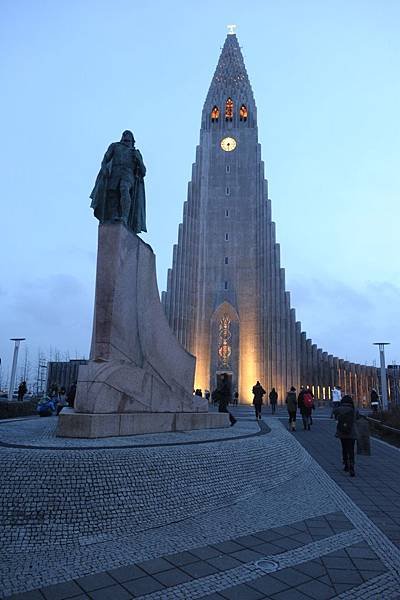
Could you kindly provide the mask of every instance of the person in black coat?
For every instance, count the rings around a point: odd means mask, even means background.
[[[353,400],[351,396],[345,395],[342,399],[339,407],[335,409],[335,417],[337,420],[337,425],[336,436],[341,440],[342,456],[344,467],[344,471],[349,472],[351,477],[355,477],[355,471],[354,467],[355,463],[355,454],[354,452],[355,442],[357,438],[356,421],[360,416],[357,410],[355,409]]]
[[[275,414],[278,397],[278,393],[276,391],[274,386],[269,394],[269,398],[272,411],[272,414]]]
[[[22,381],[19,385],[18,390],[18,401],[23,401],[25,395],[27,391],[26,381]]]
[[[70,387],[67,394],[67,402],[69,406],[73,408],[74,407],[76,392],[77,384],[75,381]]]
[[[375,388],[372,388],[370,396],[371,407],[372,411],[376,413],[378,411],[379,407],[379,396]]]
[[[255,411],[256,419],[261,419],[261,410],[263,398],[263,395],[266,393],[264,389],[261,385],[259,381],[258,380],[254,386],[253,385],[252,392],[254,396],[253,400],[253,404],[255,408]]]
[[[217,390],[216,394],[218,401],[218,412],[228,413],[230,421],[231,427],[235,424],[237,420],[228,410],[228,406],[231,401],[231,392],[227,377],[223,377],[221,386]]]
[[[289,431],[296,431],[296,417],[297,407],[296,388],[292,385],[287,394],[286,398],[286,402],[289,418]]]

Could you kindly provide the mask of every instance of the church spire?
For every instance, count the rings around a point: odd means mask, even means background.
[[[206,99],[203,111],[203,123],[206,123],[214,106],[224,108],[227,99],[231,99],[235,106],[244,106],[251,109],[254,115],[255,109],[255,103],[253,93],[236,34],[231,30],[227,35],[219,59]]]

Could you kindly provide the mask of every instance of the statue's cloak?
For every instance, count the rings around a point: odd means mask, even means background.
[[[113,158],[106,163],[106,168],[100,170],[97,176],[94,187],[90,195],[91,200],[91,208],[93,208],[95,217],[102,223],[115,221],[117,216],[117,207],[111,204],[110,198],[108,193],[109,189],[109,180],[112,170],[112,164]],[[146,225],[146,209],[144,179],[145,169],[140,152],[136,149],[136,153],[139,154],[141,161],[138,171],[134,178],[134,184],[131,191],[131,197],[132,201],[129,215],[127,225],[134,233],[147,232]]]

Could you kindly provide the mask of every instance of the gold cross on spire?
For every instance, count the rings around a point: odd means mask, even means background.
[[[236,31],[237,25],[233,24],[229,25],[227,25],[228,33],[229,34],[231,35],[236,33]]]

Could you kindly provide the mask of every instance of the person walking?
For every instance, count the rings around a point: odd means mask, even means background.
[[[227,377],[223,377],[221,386],[216,392],[216,396],[218,400],[218,412],[228,413],[231,426],[235,424],[237,420],[228,410],[228,406],[231,401],[231,392]]]
[[[70,387],[67,394],[67,399],[68,405],[72,408],[74,408],[75,398],[76,394],[77,382],[74,382]]]
[[[254,386],[253,385],[252,392],[254,396],[253,401],[253,403],[255,410],[256,419],[261,419],[261,411],[263,396],[266,393],[258,380]]]
[[[370,396],[371,408],[374,413],[376,413],[378,412],[379,404],[379,396],[375,388],[372,388]]]
[[[66,388],[61,388],[60,391],[59,397],[56,408],[56,415],[58,416],[61,411],[63,408],[68,406],[67,395],[65,389]]]
[[[18,390],[18,401],[23,401],[24,397],[27,392],[27,388],[26,381],[22,381],[19,385]]]
[[[314,404],[314,398],[311,389],[302,388],[299,394],[298,399],[298,407],[300,411],[302,417],[303,425],[304,430],[311,430],[312,419],[311,415]]]
[[[297,404],[296,389],[293,385],[287,394],[286,399],[287,408],[289,417],[289,431],[296,431],[296,420]]]
[[[339,407],[341,401],[342,395],[340,386],[334,386],[333,390],[332,391],[332,405],[331,418],[335,417],[334,416],[335,409]]]
[[[272,411],[272,414],[275,414],[277,404],[278,396],[274,386],[269,394],[269,398]]]
[[[346,394],[342,399],[339,407],[335,409],[335,417],[337,421],[336,437],[340,438],[342,451],[342,458],[344,467],[344,471],[349,472],[351,477],[355,477],[355,452],[354,454],[355,440],[357,439],[356,420],[360,417],[358,410],[356,411],[352,397]]]

